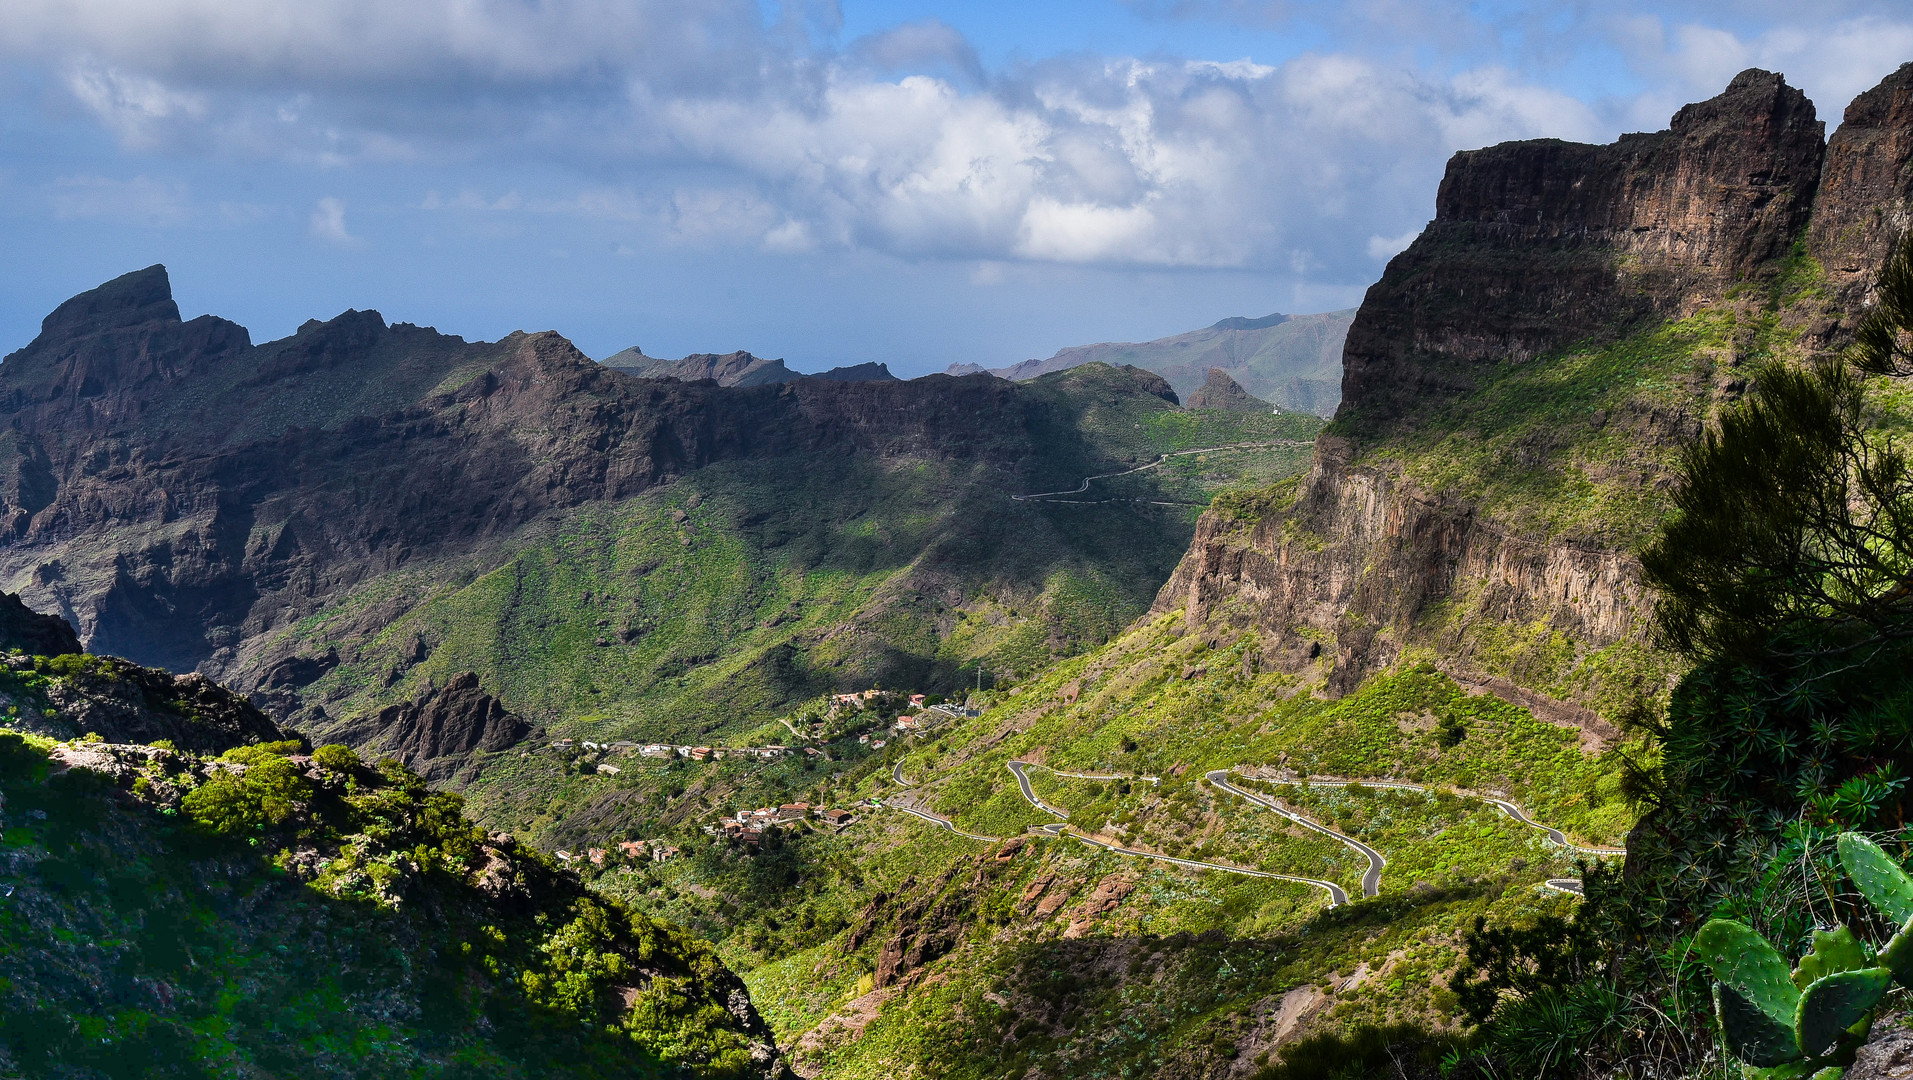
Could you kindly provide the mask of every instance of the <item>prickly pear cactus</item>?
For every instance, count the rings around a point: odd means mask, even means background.
[[[1844,867],[1865,897],[1902,928],[1877,954],[1844,926],[1813,933],[1812,948],[1791,971],[1782,955],[1752,928],[1731,920],[1710,920],[1695,938],[1694,951],[1714,971],[1716,1013],[1728,1050],[1742,1062],[1746,1080],[1836,1080],[1866,1038],[1877,1009],[1896,979],[1913,988],[1913,881],[1893,858],[1865,838],[1848,832],[1837,842]]]
[[[1913,881],[1895,860],[1872,841],[1856,833],[1844,833],[1838,839],[1838,849],[1844,867],[1862,894],[1894,923],[1903,925],[1913,918]]]

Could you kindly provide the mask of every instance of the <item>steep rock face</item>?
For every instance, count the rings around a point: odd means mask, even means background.
[[[466,672],[417,701],[394,705],[351,725],[346,738],[354,744],[374,746],[389,751],[428,779],[447,772],[473,751],[499,752],[515,744],[531,731],[529,723],[508,711],[497,698],[484,692],[476,673]]]
[[[1431,401],[1468,390],[1483,367],[1531,358],[1571,341],[1616,336],[1651,319],[1676,315],[1719,296],[1728,284],[1763,272],[1785,253],[1808,219],[1823,157],[1823,128],[1810,101],[1774,73],[1750,70],[1737,76],[1721,96],[1680,109],[1665,132],[1629,135],[1604,147],[1545,140],[1509,143],[1454,155],[1439,189],[1436,218],[1370,289],[1349,332],[1344,354],[1343,402],[1336,419],[1360,436],[1371,437],[1408,422]]]
[[[1913,64],[1858,99],[1826,152],[1812,104],[1773,73],[1745,71],[1717,98],[1681,109],[1666,132],[1626,136],[1607,147],[1523,141],[1455,155],[1441,184],[1437,218],[1370,290],[1351,330],[1345,353],[1344,400],[1335,425],[1319,441],[1313,470],[1289,503],[1258,514],[1208,513],[1188,554],[1157,599],[1157,611],[1187,610],[1192,624],[1218,615],[1261,626],[1290,665],[1302,667],[1329,641],[1331,687],[1344,690],[1412,645],[1430,647],[1464,678],[1479,677],[1484,624],[1569,643],[1584,657],[1612,646],[1645,648],[1652,606],[1631,553],[1608,544],[1526,534],[1484,516],[1466,493],[1427,491],[1382,452],[1415,432],[1420,417],[1498,373],[1569,345],[1612,340],[1726,301],[1731,287],[1775,279],[1803,234],[1834,282],[1852,302],[1907,219],[1913,168]],[[1780,315],[1806,350],[1836,343],[1840,304],[1814,300]],[[1572,688],[1571,697],[1606,709],[1655,686],[1610,673]],[[1701,414],[1676,409],[1628,436],[1662,441],[1693,437]],[[1651,486],[1665,479],[1644,469],[1635,482]]]
[[[79,653],[83,651],[77,635],[65,620],[55,615],[43,615],[28,608],[15,593],[0,593],[0,650],[17,652],[32,656],[55,656]]]
[[[1395,661],[1408,628],[1439,602],[1465,599],[1478,616],[1513,625],[1547,624],[1596,649],[1643,635],[1650,609],[1633,557],[1593,546],[1524,538],[1479,517],[1468,504],[1451,502],[1418,490],[1386,469],[1350,465],[1351,444],[1326,435],[1318,444],[1318,458],[1293,509],[1245,524],[1216,513],[1204,514],[1189,552],[1159,595],[1156,612],[1184,610],[1192,627],[1218,615],[1275,631],[1277,639],[1295,643],[1289,657],[1294,667],[1314,658],[1311,642],[1322,635],[1334,639],[1330,688],[1337,693],[1351,691],[1363,676]],[[1471,658],[1466,640],[1432,642],[1465,670]]]
[[[1913,226],[1913,63],[1908,63],[1848,105],[1842,124],[1828,143],[1825,167],[1808,236],[1810,251],[1825,264],[1831,282],[1852,302],[1887,256],[1894,241]]]

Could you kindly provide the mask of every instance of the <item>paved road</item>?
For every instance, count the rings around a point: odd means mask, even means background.
[[[1457,789],[1451,793],[1466,798],[1472,798],[1492,804],[1518,822],[1543,831],[1556,844],[1582,853],[1600,855],[1625,855],[1625,848],[1580,845],[1573,842],[1561,831],[1531,819],[1518,805],[1498,797]],[[1299,780],[1284,782],[1313,787],[1342,787],[1355,786],[1424,792],[1432,790],[1424,786],[1400,781],[1333,780]]]
[[[1138,780],[1158,784],[1161,778],[1153,776],[1137,776],[1126,774],[1087,774],[1064,771],[1040,764],[1018,762],[1017,764],[1029,768],[1039,768],[1057,775],[1081,779],[1102,781],[1115,780]]]
[[[901,772],[901,761],[893,763],[893,779],[902,787],[906,788],[914,786],[904,778]]]
[[[1578,879],[1568,878],[1564,879],[1549,879],[1543,883],[1546,888],[1580,897],[1584,895],[1583,883]]]
[[[968,838],[995,843],[1003,842],[1003,838],[971,833],[956,827],[952,821],[931,813],[904,806],[892,806],[886,803],[879,803],[879,805],[906,813],[931,823],[944,829]]]
[[[1386,866],[1386,859],[1375,849],[1294,812],[1286,810],[1272,800],[1235,786],[1228,781],[1228,770],[1211,770],[1205,777],[1215,786],[1263,807],[1299,825],[1335,839],[1366,857],[1369,865],[1361,881],[1364,898],[1378,896],[1382,869]]]
[[[1341,887],[1331,882],[1291,875],[1287,875],[1222,864],[1183,859],[1143,850],[1127,848],[1097,840],[1079,832],[1069,832],[1065,821],[1049,825],[1037,826],[1037,830],[1053,836],[1067,836],[1091,846],[1126,856],[1157,860],[1187,867],[1213,870],[1243,875],[1295,882],[1323,889],[1329,894],[1331,906],[1348,903],[1348,896]],[[1014,774],[1024,798],[1039,810],[1066,819],[1068,814],[1041,801],[1031,787],[1026,772],[1030,764],[1012,760],[1006,766]],[[1097,777],[1097,779],[1115,779],[1127,777]]]
[[[1046,804],[1034,793],[1026,773],[1027,764],[1019,761],[1012,761],[1007,764],[1008,769],[1015,775],[1018,784],[1025,799],[1038,809],[1067,820],[1069,813]]]
[[[1026,501],[1065,495],[1081,494],[1087,491],[1092,480],[1115,478],[1158,467],[1174,457],[1228,450],[1270,448],[1280,446],[1309,446],[1313,443],[1295,440],[1275,440],[1269,442],[1234,444],[1161,454],[1157,459],[1144,465],[1121,471],[1085,477],[1077,489],[1010,496],[1013,500]]]

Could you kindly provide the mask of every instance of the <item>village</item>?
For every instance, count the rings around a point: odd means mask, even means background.
[[[896,738],[924,735],[952,719],[977,715],[976,710],[919,694],[904,694],[875,688],[862,691],[832,694],[781,723],[805,743],[801,745],[716,746],[561,738],[550,741],[548,749],[561,753],[579,751],[602,758],[629,755],[661,761],[702,763],[734,759],[768,761],[798,755],[813,759],[837,760],[826,747],[855,736],[858,751],[880,751]],[[761,849],[768,834],[781,827],[827,828],[838,832],[860,820],[853,811],[799,802],[727,812],[714,823],[702,826],[702,832],[750,850]],[[679,847],[659,841],[631,840],[576,851],[560,850],[555,853],[559,861],[581,868],[605,869],[674,860],[682,854]],[[587,761],[590,771],[607,777],[620,775],[625,767],[606,760]]]

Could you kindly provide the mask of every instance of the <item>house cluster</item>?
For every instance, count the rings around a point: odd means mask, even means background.
[[[643,840],[632,840],[617,843],[613,848],[590,847],[576,853],[565,850],[556,851],[555,856],[566,864],[585,863],[602,868],[608,864],[655,862],[665,862],[680,856],[679,847]]]
[[[835,808],[817,810],[807,803],[789,803],[774,808],[766,807],[739,811],[714,825],[706,827],[705,832],[753,847],[760,845],[766,832],[778,826],[810,819],[813,815],[824,824],[840,828],[853,822],[855,818],[850,811]]]
[[[770,760],[793,753],[792,748],[780,745],[749,747],[723,747],[664,744],[641,744],[625,741],[606,743],[565,738],[552,741],[552,747],[561,751],[577,748],[598,753],[636,753],[640,756],[657,759],[683,759],[700,762],[730,758],[747,758]],[[609,775],[617,775],[621,770],[615,765],[599,764],[596,771]]]

